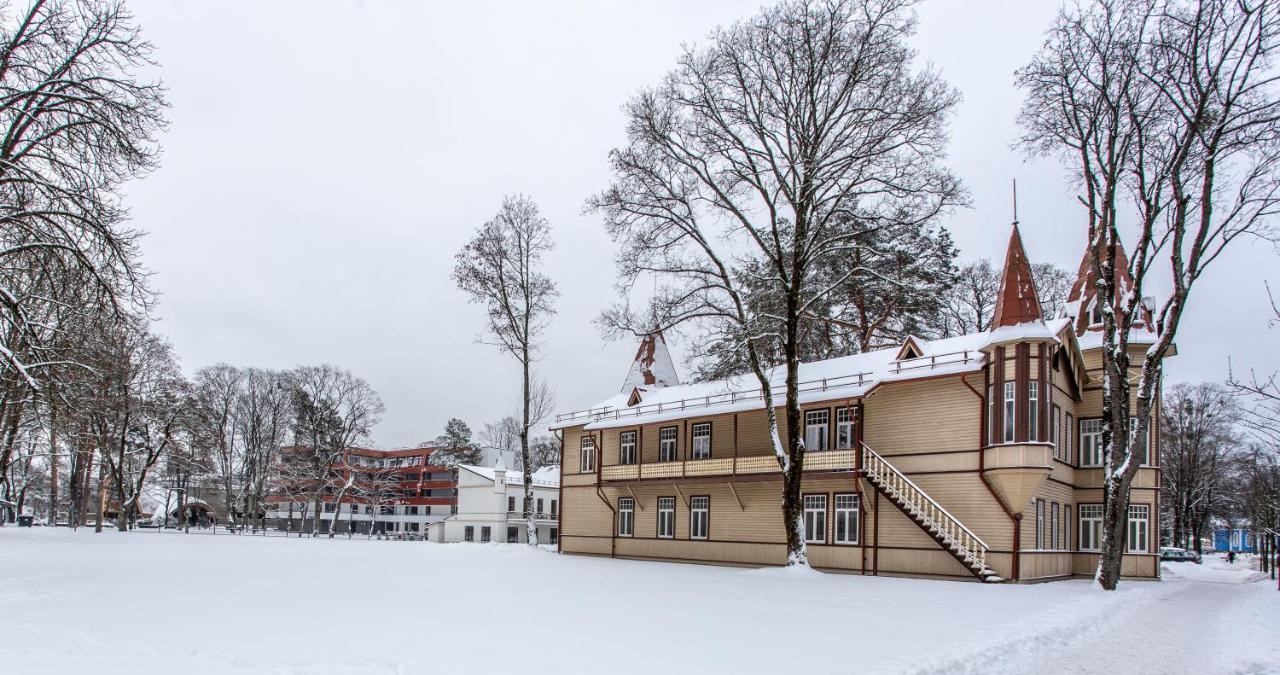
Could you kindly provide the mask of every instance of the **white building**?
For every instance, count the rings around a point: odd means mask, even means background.
[[[524,495],[523,473],[518,471],[507,471],[500,458],[494,467],[458,465],[457,512],[430,527],[429,539],[439,542],[476,542],[525,543],[527,539],[522,503]],[[533,510],[539,544],[554,544],[558,538],[559,489],[559,466],[548,466],[533,472]]]

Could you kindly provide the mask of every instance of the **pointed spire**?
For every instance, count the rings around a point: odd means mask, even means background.
[[[1013,226],[991,325],[992,330],[1008,326],[1013,326],[1043,319],[1030,264],[1023,246],[1016,221]]]
[[[680,384],[678,375],[661,331],[654,331],[644,336],[638,348],[632,365],[620,391],[626,393],[638,389],[642,391]]]

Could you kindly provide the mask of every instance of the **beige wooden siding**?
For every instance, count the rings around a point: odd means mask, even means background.
[[[900,453],[937,452],[978,450],[981,401],[957,376],[917,382],[892,383],[883,386],[866,399],[864,414],[864,442],[878,453],[887,458]],[[969,382],[979,389],[981,377],[971,373]]]

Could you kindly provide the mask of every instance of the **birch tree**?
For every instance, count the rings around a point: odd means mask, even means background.
[[[859,271],[854,265],[832,280],[817,273],[854,249],[856,240],[878,230],[912,223],[927,224],[964,198],[957,180],[940,165],[946,140],[946,119],[960,98],[931,68],[913,69],[914,53],[906,43],[916,27],[911,0],[789,0],[766,9],[750,19],[713,31],[706,46],[687,48],[661,83],[640,92],[626,104],[627,145],[611,152],[612,184],[588,203],[618,244],[619,291],[630,295],[638,280],[653,278],[656,289],[647,309],[640,311],[621,304],[604,314],[603,323],[617,331],[641,333],[689,324],[709,326],[736,344],[748,369],[761,385],[769,433],[783,479],[782,508],[788,565],[808,566],[800,491],[805,451],[798,396],[798,375],[802,352],[801,326],[806,313]],[[777,288],[777,312],[754,313],[752,288]],[[788,437],[780,438],[775,389],[780,384]],[[781,353],[780,382],[775,380],[766,357],[773,349]]]
[[[1050,27],[1043,48],[1016,76],[1026,96],[1021,116],[1022,145],[1030,154],[1059,157],[1074,173],[1092,250],[1103,325],[1103,523],[1096,579],[1102,588],[1113,591],[1119,581],[1130,487],[1138,471],[1162,373],[1196,282],[1231,244],[1246,234],[1274,238],[1273,218],[1280,186],[1280,112],[1273,59],[1280,6],[1268,0],[1092,0],[1064,8]],[[1134,365],[1129,346],[1134,327],[1155,326],[1156,338]],[[1163,283],[1172,290],[1159,304],[1148,294]],[[1127,255],[1120,238],[1123,228],[1137,234]]]
[[[537,546],[537,531],[532,512],[532,463],[529,456],[530,428],[546,417],[547,412],[536,407],[538,387],[532,371],[541,343],[542,333],[555,312],[553,304],[558,294],[557,286],[542,270],[543,258],[553,247],[550,225],[539,213],[536,205],[528,196],[506,196],[497,215],[478,229],[476,234],[456,255],[453,277],[459,288],[467,294],[471,302],[484,305],[486,312],[486,336],[489,341],[516,359],[521,369],[521,394],[519,442],[525,487],[524,513],[528,545]]]

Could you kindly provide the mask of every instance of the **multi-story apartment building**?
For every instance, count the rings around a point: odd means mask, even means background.
[[[478,542],[526,543],[528,539],[523,507],[524,491],[523,471],[506,471],[504,462],[500,457],[494,467],[463,465],[458,466],[457,508],[455,513],[431,527],[430,540],[442,542]],[[559,504],[559,466],[542,467],[532,473],[533,501],[531,505],[539,544],[553,544],[557,541]]]
[[[305,466],[312,456],[309,447],[282,448],[282,469],[268,499],[267,518],[273,526],[309,529],[311,519],[319,515],[319,530],[326,531],[335,526],[338,532],[354,531],[361,533],[378,532],[426,535],[428,525],[438,522],[457,510],[456,474],[448,468],[429,464],[434,448],[428,447],[384,451],[361,448],[348,448],[344,454],[330,463],[318,491],[310,488],[317,479],[308,473],[287,468],[289,464]],[[303,509],[308,495],[320,494],[321,510],[317,515],[309,504],[304,518]],[[339,504],[337,495],[349,478],[352,484]]]
[[[1101,524],[1101,320],[1092,273],[1092,251],[1086,253],[1064,317],[1044,318],[1029,264],[1015,223],[990,330],[937,341],[909,338],[900,346],[802,365],[800,385],[806,454],[802,484],[805,534],[810,561],[815,567],[861,573],[1030,581],[1062,579],[1094,572]],[[786,556],[780,505],[781,476],[767,428],[759,385],[752,376],[680,385],[660,334],[645,339],[622,391],[586,410],[559,415],[554,426],[562,441],[560,548],[563,552],[643,558],[749,564],[782,564]],[[1159,458],[1153,433],[1131,491],[1124,576],[1158,577]],[[1135,365],[1156,336],[1148,319],[1129,341]],[[775,376],[774,402],[782,403],[782,370]],[[785,416],[779,408],[780,435],[786,437]]]

